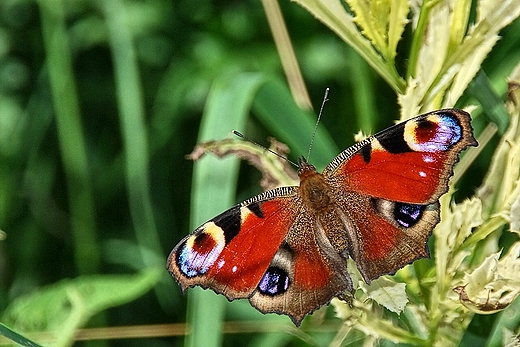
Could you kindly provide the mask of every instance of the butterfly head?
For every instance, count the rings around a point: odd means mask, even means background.
[[[305,157],[301,156],[298,160],[298,175],[300,179],[301,180],[311,174],[316,173],[316,169],[313,165],[308,163],[307,159]]]

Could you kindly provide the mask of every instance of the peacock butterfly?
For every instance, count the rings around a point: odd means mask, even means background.
[[[267,191],[247,200],[206,222],[178,243],[168,257],[167,268],[180,285],[183,291],[196,285],[221,293],[230,300],[248,298],[253,307],[264,313],[271,312],[288,315],[297,326],[304,317],[336,297],[354,288],[346,267],[346,259],[352,257],[367,284],[383,274],[393,274],[399,269],[419,258],[428,257],[427,241],[434,227],[439,221],[439,197],[448,190],[448,182],[460,152],[469,146],[477,146],[469,113],[456,109],[443,109],[418,116],[390,127],[346,149],[330,162],[321,175],[303,156],[299,160],[300,186],[286,186]]]

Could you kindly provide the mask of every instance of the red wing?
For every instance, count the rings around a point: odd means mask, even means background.
[[[297,188],[293,187],[283,187],[262,194],[232,208],[204,224],[182,240],[172,251],[168,259],[167,266],[169,271],[176,279],[184,290],[188,287],[199,285],[225,295],[228,299],[245,298],[249,297],[256,288],[287,234],[296,217],[299,207],[296,200]]]
[[[432,230],[439,220],[438,198],[448,190],[448,181],[460,152],[468,146],[477,144],[473,136],[469,114],[463,111],[452,109],[446,109],[419,116],[391,127],[346,150],[333,160],[323,173],[330,187],[346,230],[349,241],[349,254],[355,261],[362,275],[367,282],[384,274],[390,274],[417,259],[428,256],[426,244]]]
[[[458,159],[459,153],[468,146],[477,144],[472,133],[469,114],[463,111],[451,109],[430,112],[391,127],[346,150],[333,160],[325,170],[324,175],[330,178],[345,189],[364,195],[395,201],[419,204],[433,203],[447,190],[448,180],[452,173],[453,166]]]

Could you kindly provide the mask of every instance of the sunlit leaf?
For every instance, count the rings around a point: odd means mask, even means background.
[[[371,282],[367,289],[368,289],[368,297],[372,299],[389,310],[398,314],[402,312],[408,302],[408,298],[405,289],[407,284],[394,282],[383,276]]]

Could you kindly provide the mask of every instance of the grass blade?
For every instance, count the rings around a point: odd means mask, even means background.
[[[210,91],[204,112],[198,138],[199,142],[215,139],[221,139],[229,135],[231,130],[244,128],[251,104],[259,86],[264,80],[262,75],[245,73],[237,75],[227,75],[215,81]],[[193,229],[205,221],[234,205],[239,165],[239,160],[235,158],[228,158],[221,160],[208,156],[202,160],[195,163],[193,178],[191,225]],[[187,338],[185,346],[204,346],[209,347],[221,345],[222,337],[222,324],[225,299],[209,291],[191,290],[188,297],[188,305],[189,323],[191,327],[191,333]]]

